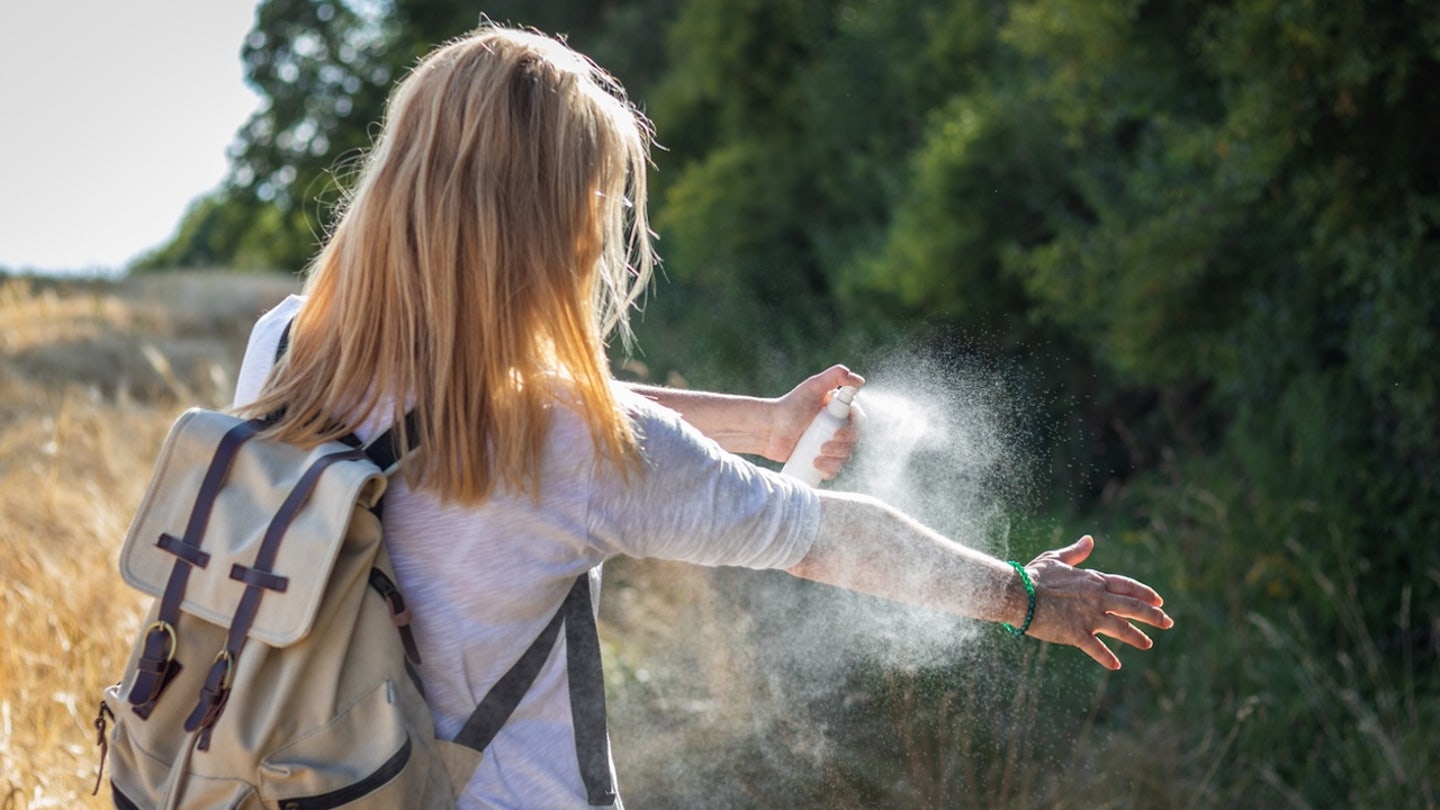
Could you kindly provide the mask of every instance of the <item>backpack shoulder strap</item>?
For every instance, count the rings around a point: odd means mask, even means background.
[[[274,362],[278,364],[279,360],[283,357],[288,348],[291,329],[295,320],[293,318],[287,321],[278,341],[274,357]]]
[[[601,655],[590,588],[589,572],[578,577],[564,605],[567,616],[565,622],[568,674],[577,755],[587,794],[588,803],[593,806],[613,806],[617,798],[610,765],[609,741],[606,725],[606,707]]]
[[[398,466],[405,452],[413,452],[419,444],[418,418],[413,410],[405,414],[405,434],[409,443],[409,448],[403,452],[399,445],[399,437],[394,426],[373,439],[364,446],[364,452],[377,467],[387,476],[391,475]]]
[[[600,652],[588,573],[578,576],[561,606],[542,632],[514,665],[491,689],[472,713],[453,741],[476,751],[484,751],[508,719],[532,684],[557,641],[561,626],[565,628],[568,674],[577,757],[590,806],[609,806],[615,804],[616,792],[612,778],[608,737],[606,729],[606,709]]]

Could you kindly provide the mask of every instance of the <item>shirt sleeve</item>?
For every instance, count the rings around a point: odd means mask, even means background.
[[[588,520],[592,541],[603,553],[684,561],[704,565],[730,565],[754,568],[789,568],[802,560],[818,533],[820,503],[815,491],[799,481],[759,467],[720,448],[673,411],[623,389],[619,395],[631,414],[641,438],[643,461],[626,479],[601,466],[592,481]]]
[[[301,296],[291,295],[260,318],[253,327],[237,378],[233,406],[238,408],[252,402],[258,397],[273,366],[280,338],[287,324],[294,318],[304,300]]]

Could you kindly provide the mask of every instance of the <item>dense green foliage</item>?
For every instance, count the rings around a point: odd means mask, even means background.
[[[951,363],[1010,362],[1016,399],[1035,402],[1019,441],[1054,460],[1048,512],[1086,517],[1125,541],[1119,562],[1164,586],[1182,626],[1123,686],[1107,750],[1174,773],[1154,804],[1436,805],[1432,743],[1415,729],[1440,725],[1434,666],[1440,646],[1440,377],[1433,362],[1440,341],[1440,11],[1422,0],[1246,0],[1226,4],[1129,0],[629,0],[487,4],[488,16],[561,33],[616,73],[657,123],[654,212],[667,274],[637,330],[648,375],[773,391],[837,357],[865,370],[902,346]],[[388,86],[421,52],[476,22],[470,3],[400,0],[385,4],[266,0],[243,52],[250,78],[271,103],[243,129],[226,189],[194,206],[179,235],[147,264],[301,267],[321,235],[345,160],[367,144]],[[1075,781],[1120,791],[1093,771],[1102,751]],[[1053,538],[1041,528],[1018,540],[1037,549]],[[1182,738],[1140,749],[1159,729]]]

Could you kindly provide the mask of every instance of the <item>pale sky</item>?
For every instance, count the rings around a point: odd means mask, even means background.
[[[260,100],[244,83],[239,49],[253,24],[257,0],[3,0],[0,4],[0,267],[48,271],[117,270],[170,238],[190,203],[218,186],[227,170],[226,149]]]

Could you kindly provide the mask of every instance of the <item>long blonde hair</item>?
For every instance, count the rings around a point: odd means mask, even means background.
[[[597,455],[624,471],[636,454],[636,438],[612,391],[605,341],[617,330],[629,342],[627,315],[648,282],[654,261],[645,209],[651,127],[613,78],[565,44],[542,35],[490,25],[433,51],[399,84],[389,100],[385,124],[331,237],[309,268],[306,302],[292,325],[289,349],[248,414],[283,412],[270,431],[279,438],[308,444],[350,433],[388,403],[398,426],[407,407],[415,409],[419,436],[401,436],[408,448],[418,439],[422,451],[407,470],[411,483],[463,504],[479,504],[500,484],[537,493],[540,457],[558,382],[571,391],[590,427]]]

